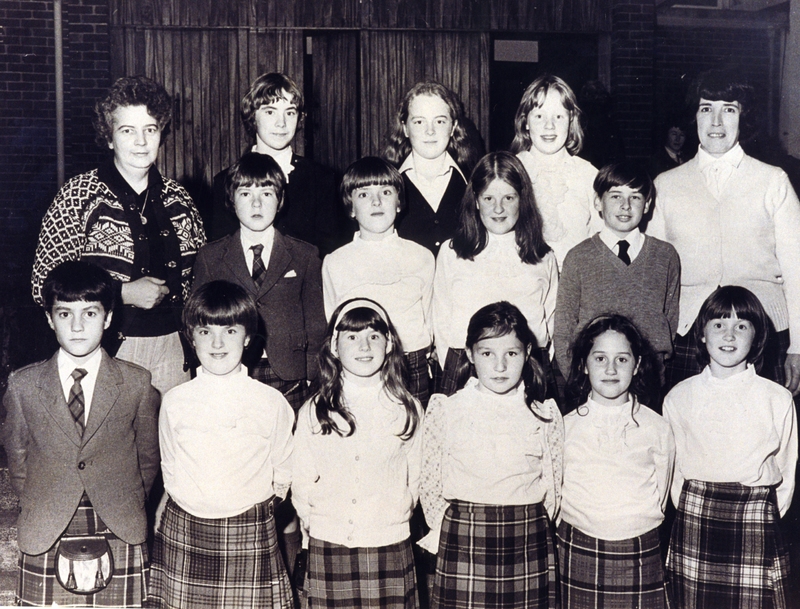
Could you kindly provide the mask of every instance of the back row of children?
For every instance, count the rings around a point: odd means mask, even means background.
[[[5,437],[12,483],[20,498],[20,602],[27,605],[201,607],[293,607],[292,591],[278,547],[274,511],[291,488],[309,552],[305,585],[310,607],[419,606],[408,522],[419,496],[432,532],[419,544],[437,556],[431,603],[433,607],[555,607],[632,607],[666,607],[667,590],[676,607],[785,606],[784,586],[789,565],[777,525],[792,499],[797,451],[796,419],[790,392],[756,374],[768,331],[768,318],[757,298],[740,286],[719,287],[704,303],[694,329],[706,368],[667,395],[663,419],[646,406],[659,385],[656,356],[635,325],[622,315],[603,315],[590,321],[576,336],[568,386],[570,410],[563,420],[556,402],[545,398],[544,374],[533,353],[537,341],[523,312],[507,302],[490,303],[469,318],[455,395],[433,395],[426,413],[406,389],[401,341],[384,307],[367,298],[350,299],[335,309],[320,351],[320,389],[300,410],[293,436],[294,413],[282,393],[249,377],[241,356],[257,330],[258,309],[243,287],[221,280],[197,287],[184,309],[184,330],[200,362],[196,378],[166,393],[155,430],[157,396],[144,369],[108,357],[99,345],[113,309],[114,289],[109,275],[86,262],[66,262],[45,280],[46,313],[61,347],[51,360],[12,373],[4,403],[8,413]],[[158,464],[159,452],[169,502],[157,528],[151,570],[146,559],[144,501]],[[658,533],[669,492],[678,509],[663,575]],[[69,552],[73,542],[84,545],[82,552]]]

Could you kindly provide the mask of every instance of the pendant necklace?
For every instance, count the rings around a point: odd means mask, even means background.
[[[140,217],[142,225],[146,225],[148,221],[146,217],[144,216],[144,212],[148,201],[149,195],[149,187],[146,191],[145,199],[141,209],[138,213]]]

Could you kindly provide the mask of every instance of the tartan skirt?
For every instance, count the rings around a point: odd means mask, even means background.
[[[658,529],[654,529],[640,536],[622,540],[603,540],[589,536],[563,520],[557,528],[557,539],[561,588],[561,604],[566,609],[664,609],[667,605]]]
[[[168,608],[222,608],[230,609],[263,607],[289,609],[293,608],[293,599],[289,581],[279,552],[274,520],[272,499],[258,504],[241,514],[229,518],[211,519],[195,517],[181,508],[170,498],[167,502],[159,528],[156,532],[153,553],[149,606]]]
[[[285,381],[278,376],[266,358],[263,358],[249,368],[249,376],[262,383],[272,387],[280,391],[289,403],[296,414],[302,406],[311,396],[312,391],[308,383],[305,379],[290,381]]]
[[[724,609],[782,609],[786,607],[785,591],[789,570],[789,558],[782,541],[775,491],[773,487],[750,487],[735,483],[721,483],[687,480],[683,487],[667,555],[667,587],[671,606],[686,609],[705,607]]]
[[[310,537],[309,543],[308,566],[306,585],[309,607],[313,609],[320,607],[350,609],[355,607],[368,608],[417,609],[419,605],[414,572],[413,553],[409,539],[388,546],[351,548]]]
[[[429,370],[428,357],[432,349],[427,348],[405,353],[409,380],[408,385],[408,389],[412,396],[418,400],[424,409],[426,408],[431,394],[431,376]]]
[[[105,532],[114,560],[114,571],[108,587],[92,595],[74,594],[64,589],[56,579],[55,561],[57,544],[43,554],[35,555],[21,554],[19,562],[19,576],[17,592],[17,603],[22,606],[47,606],[56,605],[66,607],[141,607],[146,598],[149,573],[146,546],[128,544],[113,535],[97,514],[85,495],[64,534],[73,535],[92,535]]]
[[[431,604],[431,609],[468,609],[497,608],[544,609],[558,607],[557,567],[551,525],[542,503],[506,506],[477,504],[455,500],[448,507],[443,520]]]

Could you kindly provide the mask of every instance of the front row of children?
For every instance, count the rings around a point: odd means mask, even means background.
[[[789,391],[756,375],[768,324],[762,305],[746,288],[720,287],[704,304],[695,327],[707,367],[666,396],[663,419],[648,408],[654,365],[651,348],[630,320],[615,314],[592,320],[577,336],[569,385],[573,409],[563,419],[554,401],[544,400],[542,371],[531,354],[537,343],[523,314],[507,301],[486,305],[471,317],[458,373],[460,389],[451,397],[435,394],[425,415],[406,389],[402,344],[384,308],[369,299],[350,299],[335,310],[320,354],[320,391],[301,408],[294,437],[292,410],[279,392],[249,378],[240,361],[258,320],[255,305],[242,288],[220,280],[195,291],[184,310],[184,330],[202,364],[195,379],[165,394],[156,432],[158,398],[144,369],[108,357],[99,346],[113,307],[114,289],[106,273],[86,263],[68,262],[54,270],[44,284],[46,314],[61,347],[51,360],[12,373],[4,402],[8,414],[5,441],[12,483],[20,498],[19,543],[21,553],[18,595],[22,605],[204,607],[293,607],[292,591],[277,546],[274,509],[291,488],[310,556],[305,584],[310,607],[418,607],[408,521],[419,495],[432,532],[419,543],[437,556],[432,607],[554,607],[560,601],[564,607],[665,607],[667,588],[676,607],[785,607],[783,588],[789,568],[777,524],[791,502],[797,453],[796,416]],[[151,568],[146,558],[144,501],[160,461],[170,500],[157,530]],[[669,491],[678,510],[668,553],[665,584],[657,535]],[[67,551],[75,536],[92,537],[81,552]]]

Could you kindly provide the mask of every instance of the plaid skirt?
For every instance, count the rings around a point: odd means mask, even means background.
[[[654,529],[638,537],[614,541],[598,539],[588,535],[562,520],[557,530],[557,539],[561,587],[561,602],[564,609],[664,609],[667,605],[658,529]]]
[[[749,487],[736,483],[714,483],[687,479],[683,487],[667,555],[667,587],[671,606],[686,609],[713,607],[717,609],[782,609],[786,607],[785,589],[789,571],[789,559],[782,542],[775,492],[772,487]]]
[[[156,533],[153,553],[149,607],[178,608],[222,608],[230,609],[261,607],[291,609],[293,605],[291,588],[278,548],[271,500],[258,504],[241,514],[229,518],[209,519],[196,517],[186,512],[170,498],[167,502],[159,529]]]
[[[481,505],[456,500],[450,503],[443,519],[431,604],[431,609],[473,609],[490,608],[551,609],[558,606],[557,565],[550,521],[542,504],[511,506]]]
[[[428,357],[431,351],[430,347],[423,349],[405,353],[409,379],[408,388],[409,392],[418,400],[425,410],[431,394],[431,376],[429,370]]]
[[[64,589],[56,580],[55,560],[57,544],[42,555],[21,554],[19,562],[19,576],[17,594],[18,604],[22,606],[47,606],[56,605],[66,607],[141,607],[146,598],[149,573],[146,545],[129,545],[112,534],[84,496],[64,534],[73,535],[90,535],[106,533],[114,560],[114,572],[108,586],[99,592],[90,595],[74,594]]]
[[[419,607],[414,570],[413,555],[410,540],[382,547],[351,548],[310,537],[309,543],[308,568],[306,583],[309,605],[311,609],[320,607],[350,609],[355,607],[364,608],[415,609]]]
[[[249,376],[262,383],[272,387],[280,391],[289,403],[296,414],[302,406],[308,399],[311,395],[312,391],[308,383],[305,379],[290,381],[286,381],[280,378],[274,371],[269,362],[266,358],[263,358],[249,368]]]

